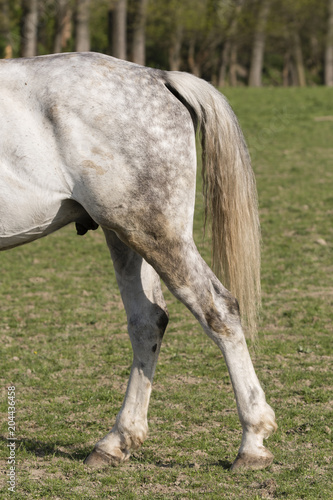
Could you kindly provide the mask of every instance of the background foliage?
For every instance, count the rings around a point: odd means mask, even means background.
[[[137,14],[140,4],[144,3],[145,19],[144,33],[147,65],[169,69],[176,55],[178,69],[192,72],[220,85],[244,85],[248,83],[252,57],[262,9],[266,4],[268,16],[263,25],[264,62],[260,69],[263,85],[311,85],[324,83],[325,66],[333,63],[325,54],[329,44],[333,48],[333,0],[201,0],[185,0],[181,2],[173,0],[128,0],[126,25],[128,46],[126,58],[132,59],[133,32],[136,25]],[[77,12],[80,4],[84,4],[88,10],[89,44],[91,50],[112,54],[112,15],[117,4],[124,0],[0,0],[0,54],[18,57],[23,51],[22,36],[27,4],[35,4],[38,14],[36,33],[38,39],[36,54],[54,53],[56,32],[62,22],[64,30],[61,51],[75,51],[77,33]],[[225,78],[221,76],[221,70],[226,72]]]

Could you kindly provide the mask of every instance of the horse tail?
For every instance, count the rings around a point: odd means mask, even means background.
[[[225,97],[210,84],[188,73],[176,72],[164,72],[166,86],[189,110],[195,124],[201,130],[203,191],[205,200],[205,226],[207,218],[211,218],[212,236],[212,250],[213,270],[225,285],[238,300],[242,316],[251,337],[255,339],[261,292],[260,281],[260,246],[261,240],[256,185],[247,147],[237,119]]]

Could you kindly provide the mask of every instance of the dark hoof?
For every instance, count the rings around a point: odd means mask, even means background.
[[[261,456],[248,454],[246,453],[242,453],[238,454],[230,470],[238,472],[244,470],[255,470],[267,468],[273,461],[274,456],[269,450],[265,449],[265,455]]]
[[[102,450],[95,448],[84,461],[84,464],[90,466],[90,467],[99,468],[107,466],[114,466],[118,465],[121,461],[119,458],[111,455]]]

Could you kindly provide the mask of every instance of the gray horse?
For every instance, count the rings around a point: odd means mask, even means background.
[[[0,61],[0,176],[0,250],[6,250],[44,236],[74,221],[79,235],[102,226],[109,247],[128,320],[128,329],[133,349],[133,363],[125,399],[112,430],[97,444],[85,463],[94,466],[120,463],[142,444],[147,434],[147,414],[153,377],[168,316],[160,285],[160,277],[173,294],[192,312],[208,335],[222,351],[230,374],[243,433],[241,445],[233,468],[264,468],[272,462],[273,456],[262,443],[276,428],[274,413],[266,401],[249,356],[240,319],[239,306],[250,331],[254,332],[257,306],[260,301],[260,234],[255,183],[246,146],[236,118],[223,96],[209,84],[189,74],[150,69],[95,53],[76,53]],[[228,288],[223,286],[198,253],[192,235],[195,196],[196,164],[195,131],[201,130],[204,189],[207,216],[212,220],[214,270]]]

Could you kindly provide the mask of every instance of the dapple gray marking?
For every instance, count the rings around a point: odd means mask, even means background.
[[[255,183],[244,140],[235,117],[223,96],[207,83],[185,73],[167,72],[146,68],[96,53],[52,55],[28,59],[0,60],[0,165],[1,179],[0,202],[0,249],[4,250],[46,235],[71,222],[76,222],[79,234],[101,225],[112,257],[120,290],[128,318],[128,328],[133,348],[133,363],[125,400],[112,429],[98,444],[85,462],[91,465],[119,463],[129,458],[131,451],[141,445],[147,434],[147,414],[153,376],[168,316],[159,281],[160,276],[173,294],[188,307],[224,354],[233,386],[244,437],[233,469],[266,467],[273,459],[262,443],[276,428],[273,410],[268,405],[253,368],[241,325],[237,298],[250,326],[254,327],[256,303],[259,299],[260,238]],[[215,268],[221,271],[233,294],[224,287],[199,255],[192,238],[196,171],[195,129],[198,125],[202,132],[206,211],[212,215]]]

